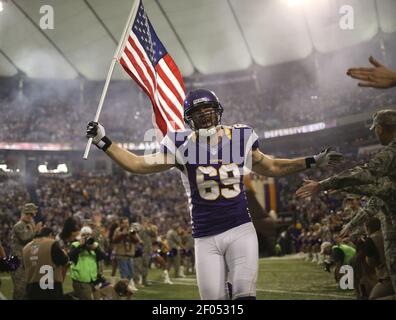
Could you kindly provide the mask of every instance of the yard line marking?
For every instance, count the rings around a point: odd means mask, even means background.
[[[349,297],[340,295],[333,294],[315,293],[304,292],[292,291],[274,290],[257,288],[256,291],[260,292],[269,293],[289,294],[305,296],[316,296],[327,297],[340,298],[352,300],[354,299],[353,297]],[[193,286],[197,287],[197,284],[191,283],[192,284],[180,282],[173,280],[173,284],[180,285],[189,286]],[[159,281],[151,281],[154,283],[162,283]]]
[[[306,296],[315,296],[330,297],[348,299],[354,299],[353,297],[349,297],[335,294],[313,293],[306,292],[290,291],[277,290],[263,289],[259,289],[258,287],[257,291],[262,292],[271,293],[290,294]]]

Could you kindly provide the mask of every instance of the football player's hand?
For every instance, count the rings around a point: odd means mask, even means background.
[[[332,152],[330,148],[327,148],[318,154],[313,156],[313,157],[315,161],[315,167],[320,168],[329,165],[334,165],[338,164],[343,161],[343,155],[340,153],[333,151]]]
[[[383,65],[371,56],[368,61],[375,67],[373,68],[366,68],[362,67],[356,68],[351,68],[347,71],[347,75],[355,79],[361,80],[363,81],[358,83],[358,86],[363,87],[368,87],[385,89],[390,88],[396,86],[396,73],[391,70]]]
[[[111,144],[111,140],[105,136],[105,129],[100,123],[92,121],[88,123],[86,131],[86,137],[89,138],[93,138],[92,142],[100,149],[104,150],[105,151]]]
[[[296,192],[297,197],[302,198],[307,198],[312,196],[316,194],[320,191],[320,186],[319,182],[312,180],[304,179],[304,183],[302,187],[299,188]]]

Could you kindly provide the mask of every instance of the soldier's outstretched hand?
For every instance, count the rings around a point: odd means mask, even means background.
[[[367,87],[385,89],[390,88],[396,86],[396,73],[385,66],[379,62],[372,56],[369,58],[369,62],[374,66],[370,68],[364,67],[359,67],[351,68],[347,71],[347,75],[354,79],[363,80],[357,84],[362,87]]]
[[[302,198],[306,198],[311,197],[317,194],[320,190],[320,185],[318,181],[312,180],[304,179],[304,183],[302,187],[299,188],[296,192],[297,197]]]

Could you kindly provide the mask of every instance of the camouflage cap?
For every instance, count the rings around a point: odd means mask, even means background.
[[[375,112],[372,117],[373,118],[373,122],[370,128],[370,131],[374,129],[376,125],[382,125],[380,124],[387,125],[396,125],[396,110],[394,109],[386,109]]]
[[[37,213],[38,207],[33,203],[27,203],[23,206],[22,210],[22,214],[33,214],[33,215]]]

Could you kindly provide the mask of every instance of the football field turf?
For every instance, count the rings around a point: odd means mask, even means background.
[[[284,258],[278,258],[260,259],[260,267],[257,288],[257,299],[262,300],[321,300],[354,299],[354,293],[350,290],[341,290],[335,282],[333,274],[325,272],[322,266],[319,266],[315,263],[306,262],[300,259],[286,257]],[[141,288],[134,295],[134,300],[145,299],[156,299],[160,300],[171,299],[199,299],[198,290],[194,276],[187,276],[186,278],[172,279],[173,285],[162,284],[161,270],[151,270],[149,279],[152,281],[152,286]],[[12,285],[10,277],[6,274],[1,274],[2,285],[1,290],[7,298],[11,298],[12,292]],[[68,276],[64,285],[65,293],[72,291],[71,282]],[[110,270],[105,270],[105,275],[108,279]]]

